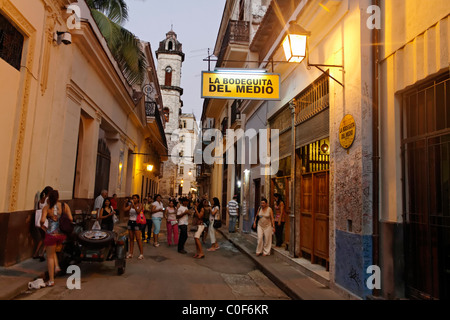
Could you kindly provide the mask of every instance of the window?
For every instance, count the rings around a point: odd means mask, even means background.
[[[182,175],[184,174],[184,167],[182,166],[180,166],[180,173],[179,171],[180,175]]]
[[[2,15],[0,13],[0,58],[4,60],[13,67],[18,70],[20,70],[22,55],[24,39],[23,35]]]
[[[244,20],[244,10],[245,2],[244,0],[240,0],[239,9],[239,19],[240,21]]]
[[[173,49],[173,43],[174,42],[170,41],[168,43],[168,51],[172,51]]]
[[[172,84],[172,69],[169,65],[167,68],[166,66],[165,73],[165,86],[171,86]]]

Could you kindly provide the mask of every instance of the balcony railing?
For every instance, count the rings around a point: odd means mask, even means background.
[[[247,21],[230,20],[222,42],[221,50],[218,57],[217,65],[221,67],[227,47],[231,44],[249,44],[250,36],[250,23]]]
[[[294,101],[295,107],[295,123],[298,124],[303,122],[307,120],[320,112],[325,109],[329,107],[329,90],[328,77],[325,75],[323,75],[312,84],[303,91],[296,97]]]

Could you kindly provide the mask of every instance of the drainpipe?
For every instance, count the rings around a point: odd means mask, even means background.
[[[289,107],[291,111],[291,140],[292,144],[291,159],[291,191],[290,193],[292,196],[290,200],[290,204],[291,208],[289,217],[290,221],[290,228],[289,251],[291,256],[295,258],[295,232],[296,228],[295,227],[296,223],[295,218],[295,198],[296,194],[295,186],[296,172],[295,173],[296,166],[296,137],[295,114],[295,101],[291,100],[289,103]]]
[[[373,224],[373,236],[372,234],[373,254],[372,258],[373,262],[373,265],[379,266],[379,208],[379,162],[380,158],[379,151],[379,39],[380,32],[376,27],[372,31],[372,66],[373,82],[372,95],[373,93],[372,102],[372,125],[373,165],[373,218],[372,216]],[[380,296],[380,289],[373,289],[373,296]],[[373,0],[372,4],[380,8],[379,0]]]

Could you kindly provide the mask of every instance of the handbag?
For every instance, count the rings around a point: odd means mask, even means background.
[[[220,213],[217,213],[214,218],[215,218],[213,224],[213,228],[216,229],[220,228],[222,226],[222,222],[220,218]]]
[[[145,216],[143,211],[141,211],[138,215],[136,221],[137,224],[145,224],[147,223],[146,220]]]
[[[37,209],[35,212],[35,225],[37,228],[41,228],[41,224],[40,223],[42,215],[42,209]],[[48,228],[48,221],[46,218],[44,225],[45,228]]]
[[[215,219],[213,224],[213,228],[216,229],[220,228],[222,226],[222,222],[221,220],[217,220]]]
[[[62,232],[68,235],[73,233],[74,227],[74,226],[65,212],[65,203],[63,202],[61,202],[62,212],[61,216],[59,220],[59,227]]]
[[[258,208],[258,212],[257,213],[255,226],[254,228],[252,223],[251,229],[256,232],[257,232],[257,229],[260,216],[259,218],[259,212],[261,208]]]

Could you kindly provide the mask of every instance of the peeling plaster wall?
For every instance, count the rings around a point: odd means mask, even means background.
[[[372,264],[372,116],[371,107],[372,95],[371,90],[372,86],[370,32],[366,25],[366,9],[371,1],[351,1],[351,8],[344,20],[337,26],[329,37],[334,40],[341,39],[343,46],[341,51],[335,51],[337,55],[343,56],[345,69],[344,88],[331,80],[330,115],[330,141],[331,147],[330,180],[330,273],[334,275],[331,281],[362,298],[366,298],[371,292],[365,284],[367,267]],[[348,150],[341,147],[338,136],[340,123],[346,114],[351,114],[356,121],[356,134],[354,142]]]

